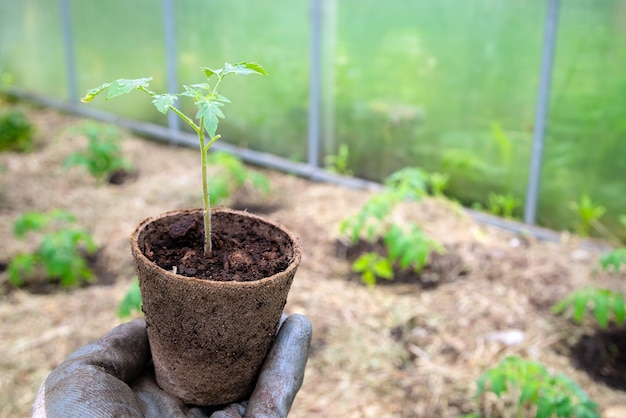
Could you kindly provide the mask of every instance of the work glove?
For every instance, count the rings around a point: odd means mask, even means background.
[[[116,327],[101,339],[79,349],[52,371],[40,388],[33,409],[33,417],[63,418],[78,417],[209,417],[213,418],[286,417],[296,395],[302,384],[312,332],[310,321],[302,315],[295,314],[290,316],[283,315],[279,332],[262,367],[256,386],[249,399],[220,408],[190,406],[159,388],[154,377],[145,322],[141,320],[135,320]]]

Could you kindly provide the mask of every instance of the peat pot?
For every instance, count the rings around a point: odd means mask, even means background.
[[[233,274],[237,281],[222,277],[217,280],[190,277],[189,257],[200,251],[190,249],[181,244],[183,237],[195,231],[203,231],[203,209],[196,209],[170,212],[143,221],[131,235],[131,245],[137,268],[148,335],[158,385],[167,392],[182,399],[185,403],[199,405],[218,405],[230,403],[247,397],[251,394],[264,359],[274,339],[292,281],[301,258],[301,245],[299,239],[281,225],[249,213],[222,208],[212,210],[212,233],[214,245],[236,241],[241,236],[251,237],[251,241],[261,242],[262,256],[236,252],[221,256],[224,273]],[[240,265],[264,265],[266,256],[270,258],[283,257],[278,269],[260,278],[247,277],[247,270]],[[166,247],[172,249],[182,248],[177,260],[156,263],[158,249]],[[202,249],[202,235],[196,232],[197,238]]]

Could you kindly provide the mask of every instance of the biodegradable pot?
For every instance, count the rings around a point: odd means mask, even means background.
[[[202,209],[169,212],[157,217],[144,220],[131,235],[131,245],[137,268],[148,335],[155,371],[156,381],[161,388],[189,404],[202,405],[222,405],[246,398],[251,394],[264,359],[276,335],[279,322],[293,278],[301,258],[301,245],[298,238],[279,224],[245,212],[220,208],[212,210],[212,230],[228,237],[232,232],[253,231],[259,238],[272,240],[274,246],[288,256],[289,263],[286,269],[268,277],[252,281],[215,281],[183,276],[162,268],[149,259],[151,234],[163,226],[167,228],[190,216],[202,219]]]

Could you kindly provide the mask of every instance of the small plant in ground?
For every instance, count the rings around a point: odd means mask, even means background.
[[[610,318],[614,319],[615,324],[619,325],[623,324],[626,316],[626,311],[624,297],[620,294],[611,290],[600,288],[587,287],[576,290],[556,304],[552,310],[554,314],[559,314],[571,308],[572,312],[572,317],[575,322],[581,323],[587,310],[591,310],[596,321],[601,328],[606,328],[609,324]]]
[[[615,273],[619,272],[622,266],[626,266],[626,246],[621,248],[613,249],[613,250],[603,255],[600,260],[600,264],[603,270],[609,272],[614,271]]]
[[[395,172],[390,175],[385,179],[384,184],[390,190],[398,195],[399,199],[419,200],[428,194],[429,176],[428,172],[418,167],[407,167]]]
[[[346,176],[353,176],[353,171],[348,168],[349,154],[349,148],[347,144],[341,144],[338,149],[337,155],[329,155],[325,157],[325,168],[330,172]]]
[[[249,169],[244,165],[240,158],[224,152],[216,152],[210,154],[208,158],[208,163],[217,168],[209,180],[209,187],[211,191],[210,200],[210,205],[215,205],[228,200],[235,192],[243,187],[248,186],[254,190],[266,195],[270,193],[271,189],[271,184],[269,178],[262,174]]]
[[[443,252],[443,247],[424,233],[420,227],[413,223],[402,225],[388,221],[397,204],[406,200],[417,201],[427,194],[428,174],[419,168],[405,168],[389,176],[385,182],[385,190],[371,197],[362,207],[360,212],[345,219],[340,225],[340,232],[348,237],[351,243],[355,244],[362,238],[371,243],[381,239],[386,250],[386,255],[370,252],[363,254],[354,262],[352,267],[354,271],[360,273],[362,281],[368,285],[376,285],[376,277],[390,280],[394,278],[394,264],[403,269],[412,268],[415,273],[421,272],[428,262],[430,254],[434,251]]]
[[[139,286],[138,278],[136,276],[131,283],[124,297],[120,303],[118,307],[117,315],[120,319],[124,319],[130,317],[134,311],[141,313],[142,301],[141,294]]]
[[[570,202],[569,206],[578,216],[576,228],[576,232],[583,237],[588,237],[591,232],[591,228],[595,226],[606,211],[606,208],[600,205],[594,204],[590,197],[584,193],[578,202]]]
[[[493,393],[499,398],[507,397],[512,398],[514,413],[505,416],[547,418],[558,417],[599,418],[598,406],[577,384],[564,374],[551,374],[544,365],[540,363],[522,359],[516,356],[509,356],[500,361],[498,365],[487,370],[477,381],[477,397],[488,391]]]
[[[510,194],[506,194],[490,193],[488,196],[488,204],[487,208],[489,212],[495,215],[504,217],[505,218],[514,218],[515,210],[519,208],[521,204],[520,200],[514,196]]]
[[[88,103],[105,90],[109,90],[106,99],[110,99],[137,90],[148,95],[152,100],[153,105],[164,114],[171,110],[182,119],[198,136],[201,154],[201,167],[204,215],[205,244],[204,249],[206,255],[212,251],[211,232],[211,221],[209,184],[207,174],[207,154],[212,144],[221,137],[216,133],[220,118],[225,118],[221,108],[230,101],[220,94],[220,86],[225,77],[231,74],[246,75],[253,74],[268,75],[260,64],[249,62],[242,62],[235,65],[225,63],[223,68],[217,69],[203,68],[206,79],[203,83],[183,86],[184,91],[177,94],[158,94],[148,89],[151,78],[131,79],[120,79],[102,85],[87,92],[82,101]],[[197,109],[195,120],[181,112],[174,104],[179,97],[187,97],[191,99]]]
[[[394,276],[393,266],[391,260],[375,252],[369,252],[362,255],[354,262],[352,267],[353,271],[361,274],[361,280],[367,285],[372,286],[376,284],[378,278],[392,280]]]
[[[121,136],[119,130],[112,126],[92,123],[88,123],[79,128],[78,132],[85,135],[88,140],[87,148],[82,152],[78,152],[71,155],[65,160],[65,168],[83,165],[93,177],[100,183],[110,178],[111,175],[120,170],[130,170],[132,167],[129,161],[123,158],[119,143]]]
[[[560,314],[568,310],[572,310],[572,319],[577,323],[581,323],[588,310],[591,310],[596,321],[601,328],[607,328],[611,318],[617,326],[623,324],[626,318],[626,303],[623,295],[609,289],[590,287],[586,287],[581,289],[576,290],[557,303],[552,309],[553,313]],[[618,273],[622,265],[626,265],[626,248],[618,248],[603,255],[600,260],[600,266],[605,272],[612,273]]]
[[[90,233],[86,230],[75,225],[75,217],[67,211],[55,210],[48,213],[30,212],[24,214],[14,222],[14,233],[17,238],[22,239],[30,232],[41,232],[40,242],[35,252],[19,254],[11,260],[8,266],[9,281],[16,286],[24,285],[24,279],[32,276],[38,268],[43,268],[45,276],[51,280],[59,279],[61,286],[71,286],[76,285],[83,281],[89,281],[93,280],[93,274],[88,265],[85,254],[92,254],[96,252],[97,246]]]
[[[33,150],[34,146],[34,125],[28,119],[22,111],[12,108],[0,112],[0,151],[7,151],[28,152]]]

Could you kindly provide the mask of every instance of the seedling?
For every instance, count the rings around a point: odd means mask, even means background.
[[[119,170],[130,170],[131,166],[130,162],[123,158],[121,150],[119,146],[120,132],[112,126],[89,123],[82,126],[79,130],[80,133],[84,133],[88,140],[87,149],[82,152],[78,152],[71,155],[65,160],[65,167],[67,168],[79,165],[84,166],[93,177],[100,183],[104,180],[109,178],[112,174]]]
[[[211,177],[209,181],[209,187],[211,191],[210,200],[210,205],[215,205],[221,202],[226,201],[238,190],[248,185],[254,190],[266,195],[270,193],[271,187],[270,180],[262,174],[249,169],[242,163],[241,159],[231,154],[223,152],[214,152],[209,155],[208,162],[215,167],[219,168]]]
[[[201,153],[202,183],[204,214],[204,231],[205,235],[204,252],[208,255],[212,249],[211,232],[210,197],[207,173],[207,154],[212,144],[219,139],[220,135],[216,133],[219,121],[224,115],[221,109],[229,100],[220,94],[219,87],[226,76],[230,74],[247,75],[251,74],[268,75],[260,64],[249,62],[242,62],[235,65],[225,63],[223,68],[218,69],[202,68],[206,78],[205,82],[189,86],[185,85],[183,92],[176,94],[158,94],[148,89],[152,77],[136,79],[120,79],[107,83],[88,91],[82,102],[88,103],[105,90],[109,90],[106,99],[110,99],[137,90],[147,94],[152,100],[153,105],[163,114],[172,111],[197,133]],[[180,96],[191,98],[197,110],[195,121],[173,105]]]
[[[384,183],[387,188],[392,190],[399,195],[400,199],[417,201],[419,200],[428,194],[429,174],[423,169],[416,167],[407,167],[393,173],[385,179]]]
[[[506,194],[490,193],[488,196],[488,211],[495,215],[501,216],[505,218],[514,218],[514,213],[516,209],[520,207],[521,203],[519,199],[514,196],[510,194]]]
[[[558,417],[599,418],[598,405],[572,380],[564,374],[551,374],[542,363],[522,359],[516,356],[509,356],[501,360],[498,365],[485,371],[483,375],[477,380],[477,397],[490,390],[499,398],[507,395],[513,398],[515,411],[505,416],[547,418]]]
[[[362,255],[354,262],[352,267],[353,271],[360,273],[362,281],[368,285],[376,285],[376,276],[385,279],[394,279],[393,265],[397,265],[401,269],[412,268],[415,273],[420,273],[426,264],[432,251],[441,252],[445,251],[442,246],[424,233],[420,227],[412,223],[404,226],[388,221],[390,216],[399,202],[407,200],[417,201],[427,194],[428,174],[421,169],[409,167],[394,173],[387,178],[385,182],[386,188],[381,192],[373,196],[364,204],[359,213],[345,219],[340,225],[340,232],[347,235],[351,243],[355,244],[362,238],[372,243],[382,238],[387,254],[384,256],[374,252],[369,252]]]
[[[590,235],[591,229],[606,212],[606,208],[600,205],[594,204],[590,197],[584,193],[578,202],[570,202],[570,209],[574,211],[578,216],[578,220],[576,230],[578,234],[584,237],[588,237]]]
[[[42,232],[40,243],[33,253],[23,253],[18,255],[11,260],[8,266],[9,279],[12,284],[19,287],[24,283],[24,279],[35,273],[36,269],[42,267],[49,279],[59,279],[61,286],[72,286],[78,284],[82,281],[89,281],[93,280],[93,275],[83,254],[93,254],[97,250],[97,246],[89,232],[76,226],[74,216],[68,212],[60,210],[56,210],[48,213],[30,212],[23,214],[14,224],[14,233],[17,238],[23,239],[28,232]]]
[[[601,257],[600,262],[602,269],[607,272],[611,272],[612,271],[616,273],[620,271],[622,265],[626,265],[626,247],[622,247],[613,250],[605,254]]]
[[[559,314],[571,308],[572,312],[572,317],[575,322],[581,323],[588,308],[592,311],[595,319],[601,328],[606,328],[609,324],[610,317],[613,317],[615,324],[619,325],[623,324],[626,317],[626,310],[624,298],[621,294],[615,292],[607,289],[587,287],[575,291],[556,304],[552,310],[554,314]]]
[[[22,152],[27,152],[32,151],[33,147],[34,126],[27,118],[24,113],[16,109],[9,109],[4,111],[0,115],[0,151],[4,151],[8,150]]]
[[[329,155],[325,157],[325,165],[327,170],[334,173],[346,176],[353,176],[353,171],[348,168],[349,154],[349,149],[347,144],[340,144],[337,155]]]

